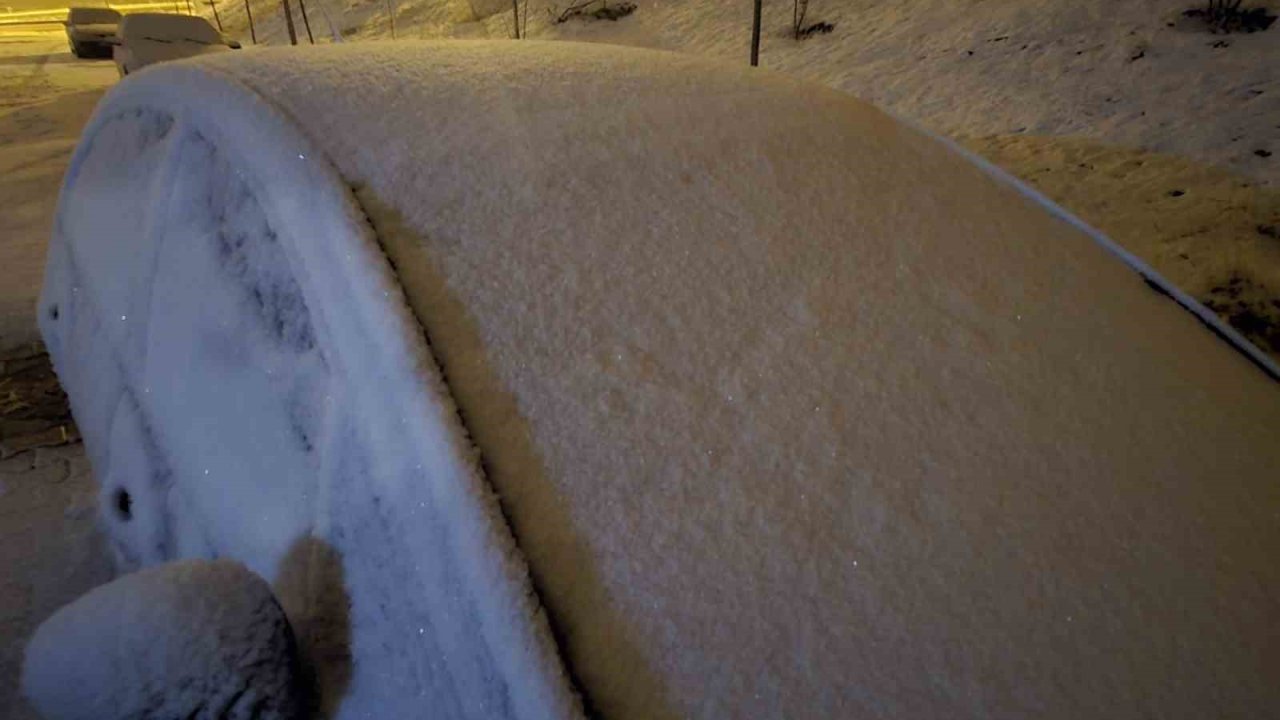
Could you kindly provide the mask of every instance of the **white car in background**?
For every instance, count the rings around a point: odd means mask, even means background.
[[[122,77],[150,64],[241,48],[239,43],[226,37],[200,16],[154,13],[139,13],[126,15],[119,24],[118,39],[112,56]]]
[[[64,23],[70,51],[76,57],[111,57],[118,26],[121,20],[121,15],[118,11],[108,8],[86,7],[71,7]]]

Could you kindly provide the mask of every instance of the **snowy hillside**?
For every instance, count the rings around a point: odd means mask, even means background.
[[[1251,34],[1214,35],[1182,14],[1191,0],[1024,2],[1020,0],[811,1],[807,19],[834,23],[834,30],[799,43],[790,36],[791,3],[766,1],[761,64],[844,90],[903,118],[958,140],[1040,189],[1147,260],[1178,285],[1215,308],[1262,348],[1280,358],[1280,153],[1280,106],[1280,29]],[[746,63],[751,9],[740,0],[639,0],[635,13],[616,22],[575,20],[556,25],[551,17],[569,4],[529,0],[526,31],[530,38],[582,40],[675,50]],[[392,37],[391,9],[397,38],[502,38],[513,34],[510,3],[457,0],[306,0],[315,41],[330,42],[334,34],[349,41]],[[287,41],[279,2],[261,0],[253,6],[261,40],[275,44]],[[223,0],[219,13],[229,29],[248,38],[242,2]]]

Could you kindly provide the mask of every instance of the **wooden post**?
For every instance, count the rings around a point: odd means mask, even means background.
[[[223,32],[223,28],[217,8],[215,0],[209,0],[209,4],[214,15],[216,24],[218,28],[219,32]]]
[[[393,0],[387,0],[386,4],[388,10],[391,35],[392,39],[396,39],[395,12]]]
[[[518,4],[519,0],[512,0],[513,6],[514,36],[515,39],[521,39],[519,15],[519,6]]]
[[[753,25],[752,34],[750,62],[751,66],[758,66],[759,49],[761,26],[762,0],[754,0]]]
[[[288,33],[290,39],[291,45],[297,45],[297,39],[295,26],[292,17],[291,9],[289,4],[289,0],[282,0]]]
[[[244,0],[245,9],[251,34],[251,40],[253,44],[257,45],[256,37],[256,33],[252,14],[251,12],[249,0]]]
[[[302,17],[309,41],[310,44],[314,45],[314,38],[310,27],[304,0],[298,0],[300,7]]]

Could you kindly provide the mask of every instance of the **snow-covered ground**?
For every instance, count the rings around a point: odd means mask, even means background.
[[[96,529],[97,503],[96,485],[81,444],[29,451],[0,461],[0,716],[10,720],[37,720],[37,715],[18,694],[19,670],[24,646],[39,622],[79,595],[112,578],[114,572],[104,547],[105,537]]]
[[[61,178],[81,130],[101,94],[117,77],[111,61],[75,60],[67,51],[63,31],[0,28],[0,273],[0,353],[38,339],[32,312],[43,276],[44,256]]]
[[[14,386],[24,380],[15,373],[15,364],[29,372],[30,343],[39,340],[33,312],[43,276],[44,257],[61,178],[81,130],[102,92],[116,79],[110,61],[72,61],[62,31],[0,28],[0,403],[6,416],[0,419],[0,457],[8,435],[30,436],[40,422],[9,417],[27,409],[29,398]],[[24,645],[39,621],[80,594],[111,578],[112,570],[102,534],[96,528],[96,487],[82,445],[76,444],[32,450],[0,459],[0,716],[14,720],[36,720],[35,712],[17,695],[18,671]]]

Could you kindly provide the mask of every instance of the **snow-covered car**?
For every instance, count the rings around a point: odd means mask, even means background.
[[[155,67],[118,85],[104,97],[68,167],[54,223],[38,317],[100,486],[102,525],[124,568],[194,557],[239,559],[273,585],[331,717],[648,718],[1272,717],[1280,703],[1280,644],[1272,641],[1280,609],[1280,369],[1213,315],[1095,231],[993,167],[848,95],[782,74],[678,54],[596,44],[520,42],[336,44],[216,55]]]
[[[97,7],[71,7],[64,24],[70,52],[77,57],[110,57],[122,15],[114,9]]]
[[[197,16],[159,13],[138,13],[126,15],[119,25],[118,42],[112,54],[121,77],[155,63],[227,51],[240,48],[239,43],[226,37],[203,18]]]

